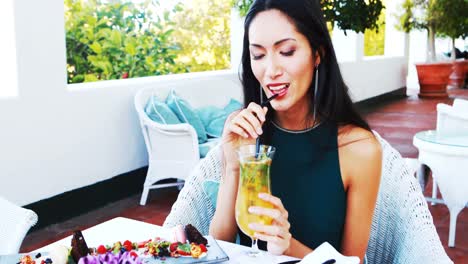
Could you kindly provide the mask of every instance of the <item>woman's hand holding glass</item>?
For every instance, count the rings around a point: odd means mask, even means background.
[[[260,193],[259,198],[274,205],[274,208],[267,208],[252,206],[248,209],[251,214],[261,215],[271,217],[273,221],[271,225],[265,225],[258,223],[249,223],[249,229],[256,231],[254,235],[256,238],[267,242],[267,248],[270,253],[277,255],[285,254],[289,248],[292,236],[290,232],[289,233],[290,225],[288,218],[288,211],[284,207],[280,199],[272,195],[265,193]]]

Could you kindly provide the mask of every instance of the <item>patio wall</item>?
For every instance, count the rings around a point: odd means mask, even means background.
[[[230,71],[211,72],[141,78],[128,80],[111,81],[74,85],[66,85],[65,67],[66,65],[63,8],[63,1],[58,0],[44,1],[15,0],[15,13],[18,74],[18,97],[0,98],[0,195],[19,204],[24,205],[84,186],[90,185],[145,166],[147,157],[136,114],[133,107],[133,96],[137,89],[144,87],[189,85],[198,84],[193,87],[200,90],[200,96],[205,96],[202,90],[205,85],[212,85],[222,87],[237,80],[237,73]],[[405,86],[406,61],[404,57],[380,57],[371,59],[363,59],[356,62],[344,62],[340,65],[355,102],[400,88]]]

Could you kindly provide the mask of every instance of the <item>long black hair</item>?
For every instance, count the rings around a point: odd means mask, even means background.
[[[319,82],[316,96],[313,87],[316,75],[312,81],[307,93],[312,102],[316,101],[316,117],[320,122],[330,121],[339,125],[346,125],[351,124],[365,129],[371,131],[368,123],[362,118],[354,107],[353,103],[348,93],[348,88],[344,82],[341,74],[332,43],[318,0],[256,0],[250,8],[245,18],[242,61],[242,69],[240,76],[243,87],[244,97],[244,105],[246,106],[251,102],[261,103],[261,96],[265,96],[263,91],[260,96],[260,84],[254,75],[251,67],[249,47],[250,43],[249,38],[249,30],[251,23],[257,14],[263,11],[274,9],[278,10],[289,17],[294,23],[298,31],[306,37],[312,49],[312,54],[318,51],[321,61],[319,68]],[[271,106],[266,119],[270,118],[273,112]],[[314,105],[310,104],[309,112],[312,116]],[[318,97],[314,101],[314,96]]]

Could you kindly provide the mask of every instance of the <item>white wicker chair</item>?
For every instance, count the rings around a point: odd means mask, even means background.
[[[186,177],[199,160],[199,152],[197,134],[194,128],[187,123],[165,125],[155,122],[146,115],[144,109],[149,98],[155,95],[155,89],[148,88],[139,90],[136,94],[134,100],[135,108],[138,114],[143,135],[148,154],[148,169],[143,188],[140,205],[145,205],[147,200],[150,189],[184,185],[183,181],[179,181],[175,183],[170,183],[160,184],[159,181],[166,179],[172,178],[180,180],[185,180]]]
[[[18,253],[23,240],[25,236],[29,229],[37,223],[38,217],[36,213],[31,210],[20,207],[1,197],[0,198],[0,211],[2,212],[2,216],[0,218],[0,254],[14,254]]]
[[[375,133],[382,146],[383,154],[382,176],[376,208],[374,213],[367,255],[368,263],[453,263],[448,257],[442,246],[419,185],[415,178],[409,172],[404,160],[399,153],[376,133]],[[177,200],[174,204],[170,213],[164,222],[164,226],[169,227],[179,224],[192,224],[204,234],[208,234],[210,222],[215,211],[214,207],[202,189],[202,183],[206,180],[219,180],[221,176],[221,148],[218,146],[210,151],[205,159],[198,164],[188,178],[185,186],[181,191]]]

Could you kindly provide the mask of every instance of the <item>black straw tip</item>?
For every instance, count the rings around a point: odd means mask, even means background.
[[[263,107],[264,107],[272,100],[279,96],[279,94],[275,94],[269,98],[264,102],[260,105]]]

